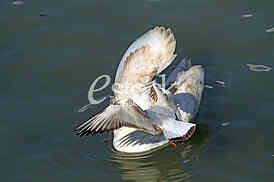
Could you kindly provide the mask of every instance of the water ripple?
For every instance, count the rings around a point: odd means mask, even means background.
[[[248,64],[245,65],[249,67],[249,70],[258,72],[262,72],[262,71],[266,72],[271,70],[272,68],[268,66],[262,65]]]

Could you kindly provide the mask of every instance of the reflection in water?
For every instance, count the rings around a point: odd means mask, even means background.
[[[121,176],[123,180],[136,181],[164,181],[168,180],[177,181],[188,181],[195,173],[194,168],[195,162],[199,160],[199,155],[203,146],[208,143],[208,129],[204,126],[199,126],[199,127],[193,137],[187,142],[183,144],[178,144],[176,148],[169,146],[163,149],[155,151],[151,151],[143,153],[139,153],[131,154],[118,152],[113,149],[113,154],[110,160],[118,164],[121,171]]]
[[[226,85],[224,81],[218,80],[216,81],[214,81],[224,87],[226,87]]]
[[[274,27],[272,28],[266,29],[265,32],[272,33],[270,32],[274,32]]]
[[[205,88],[211,88],[209,89],[215,88],[213,86],[209,85],[205,85]]]

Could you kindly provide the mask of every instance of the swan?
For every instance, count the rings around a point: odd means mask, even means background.
[[[179,139],[184,141],[190,138],[196,129],[196,124],[190,122],[195,116],[198,111],[204,85],[204,68],[200,65],[192,66],[190,58],[186,58],[181,61],[169,76],[167,81],[169,88],[160,88],[153,78],[160,73],[172,63],[176,56],[175,51],[176,41],[171,29],[157,26],[145,33],[133,42],[124,54],[117,69],[113,88],[114,96],[111,100],[109,106],[100,112],[81,124],[76,129],[76,134],[81,136],[106,132],[113,131],[113,145],[116,150],[122,152],[132,153],[149,151],[164,146],[175,139]]]

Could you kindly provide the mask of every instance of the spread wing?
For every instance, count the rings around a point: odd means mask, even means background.
[[[113,105],[108,106],[104,111],[96,115],[79,126],[78,126],[76,130],[76,134],[80,135],[80,136],[92,134],[93,135],[97,133],[101,133],[117,129],[123,126],[131,127],[143,130],[153,135],[161,134],[161,129],[154,125],[152,119],[148,118],[144,111],[130,99],[129,99],[121,103],[117,103]]]
[[[176,56],[174,53],[176,44],[175,38],[170,29],[166,29],[163,27],[155,27],[154,29],[150,30],[140,37],[134,42],[131,45],[127,50],[122,58],[116,73],[115,83],[119,86],[118,90],[122,93],[128,92],[128,88],[123,85],[131,86],[135,86],[136,92],[140,88],[147,86],[147,84],[151,82],[154,76],[162,71],[173,61]],[[125,97],[123,94],[116,93],[114,89],[115,95],[118,99]]]
[[[181,71],[177,73],[176,78],[176,79],[171,85],[168,89],[170,91],[169,98],[174,102],[177,107],[179,111],[180,112],[176,113],[177,117],[181,120],[188,122],[195,116],[197,112],[199,107],[203,89],[204,87],[204,70],[201,65],[194,65],[196,66],[192,66],[187,70],[182,69]]]
[[[169,76],[167,80],[167,86],[169,86],[176,81],[177,77],[180,73],[180,72],[185,71],[186,71],[192,66],[191,59],[190,57],[187,57],[181,60],[181,61],[175,68]]]

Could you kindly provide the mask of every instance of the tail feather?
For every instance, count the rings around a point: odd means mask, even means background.
[[[194,132],[196,128],[196,125],[192,123],[190,123],[179,121],[173,119],[169,119],[171,120],[166,121],[164,125],[165,125],[163,131],[164,136],[168,139],[171,139],[180,138],[184,141],[189,139],[192,135]]]

